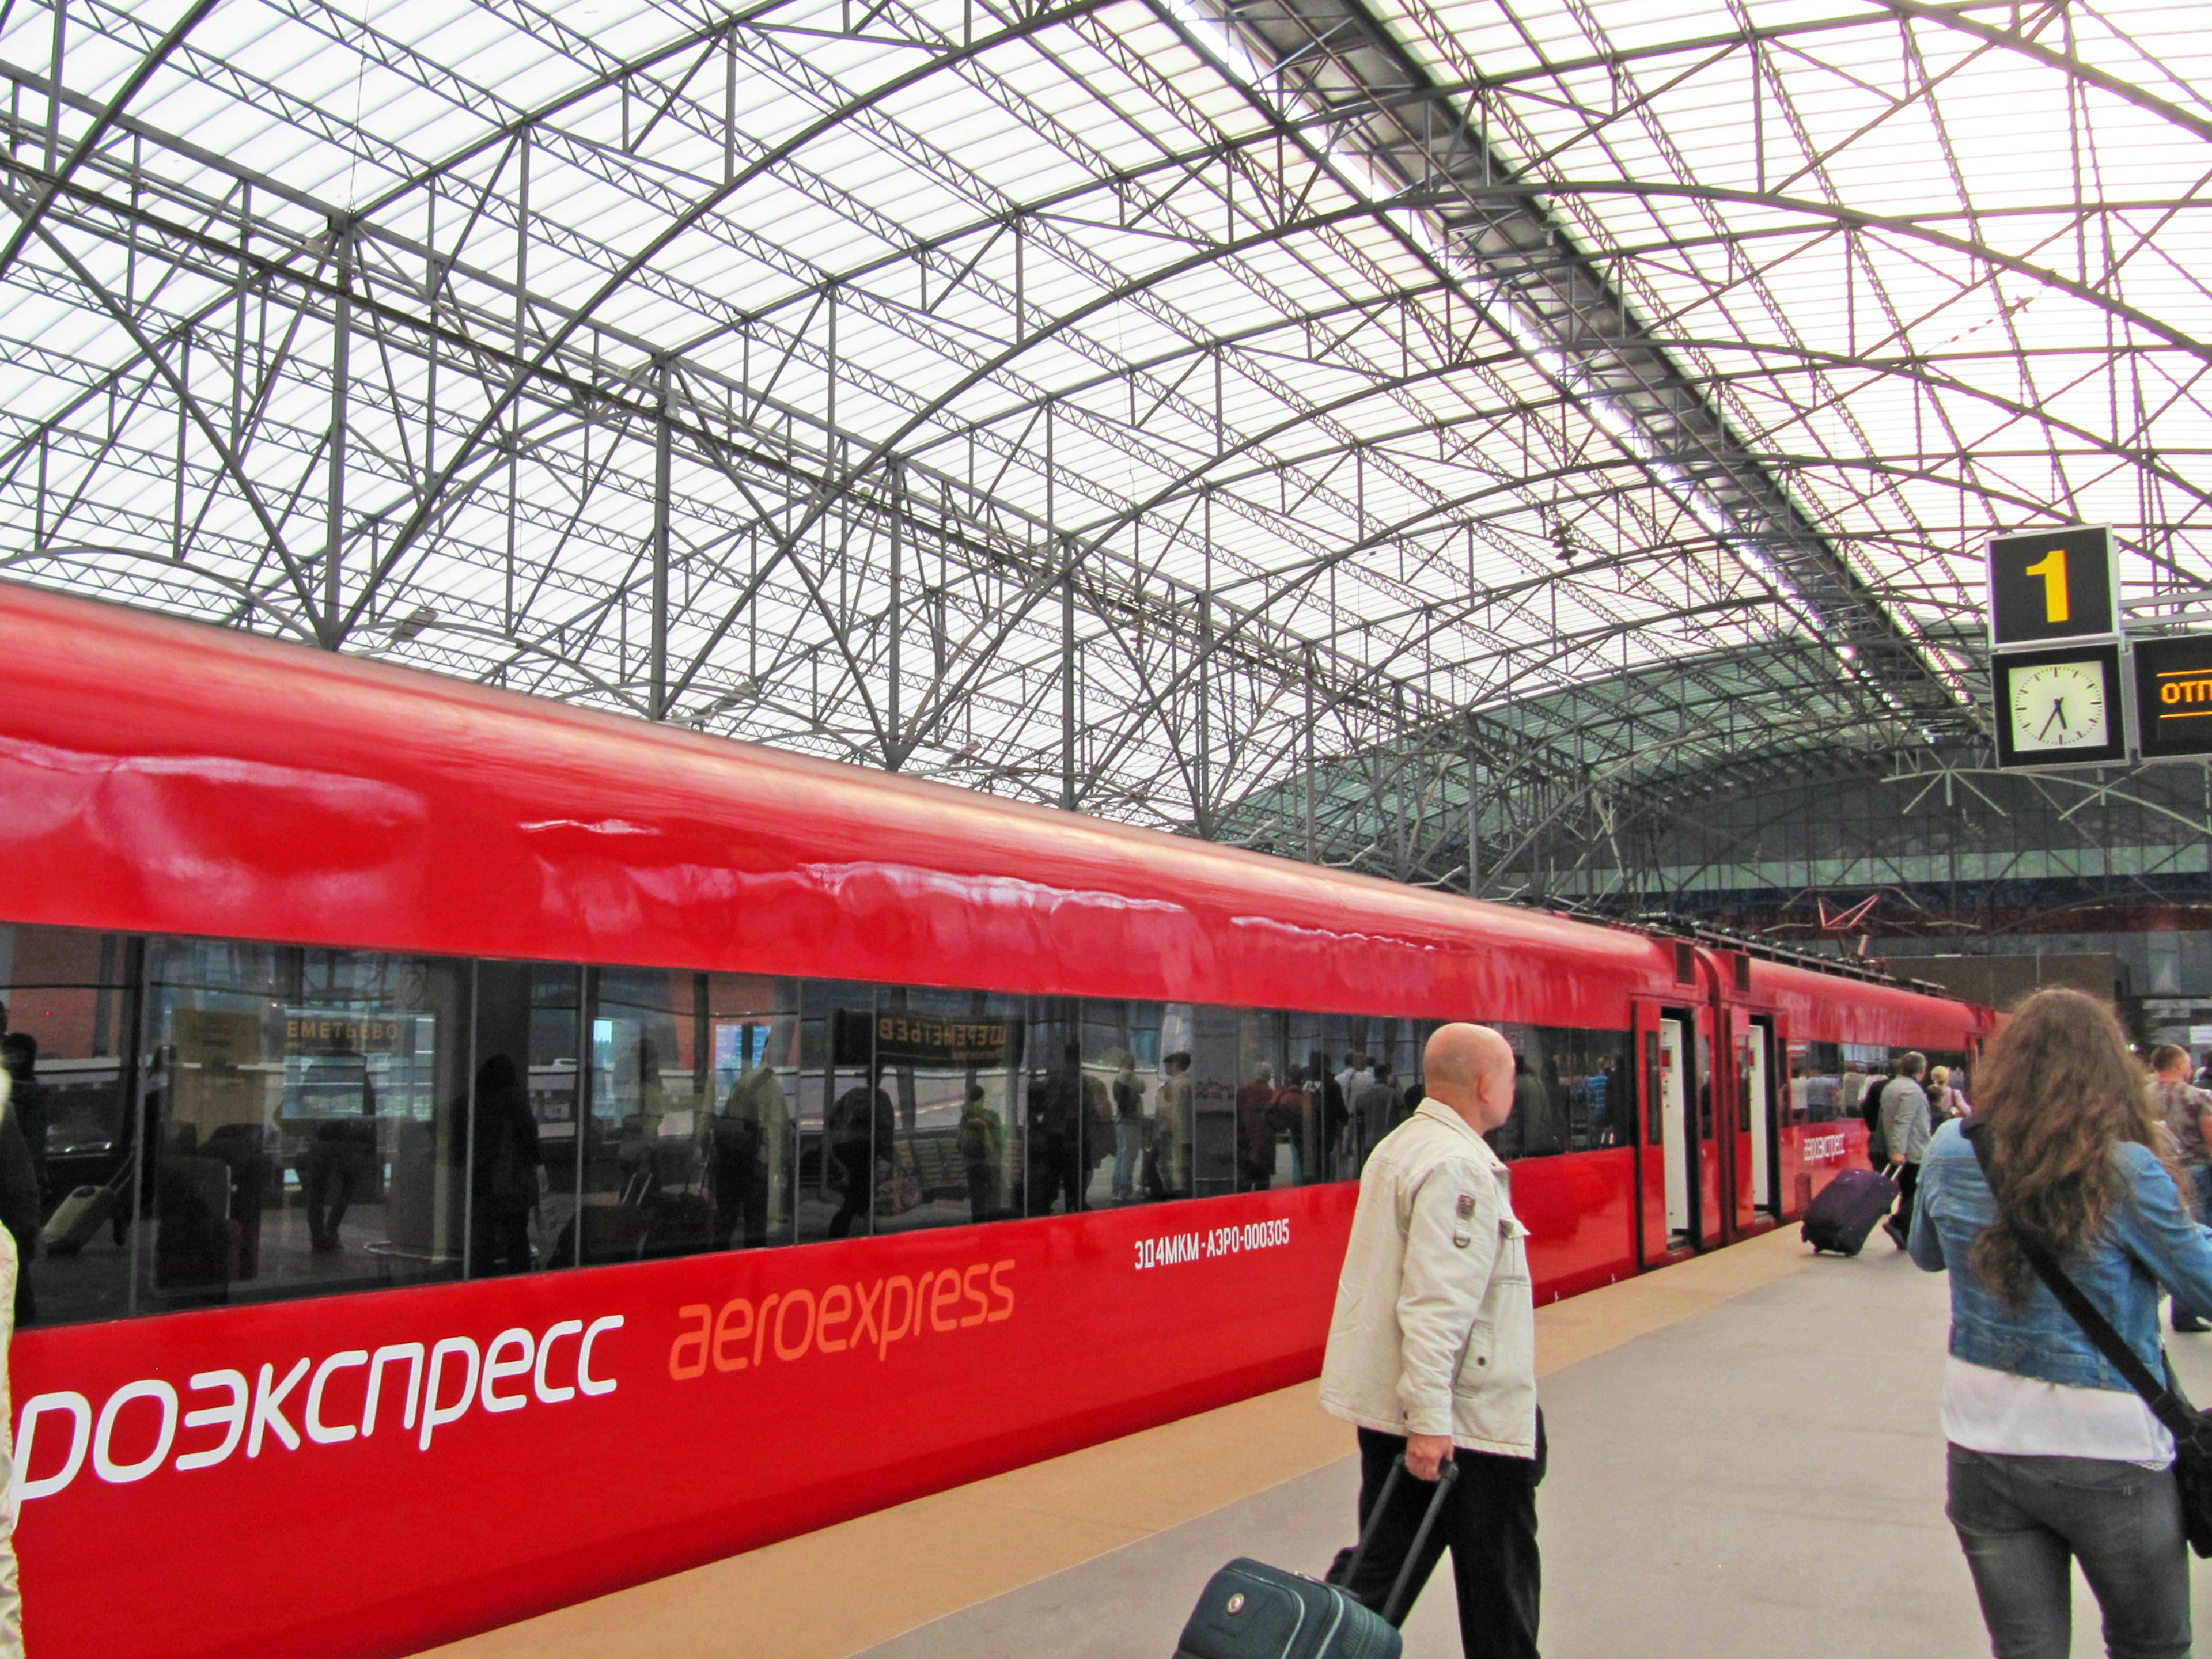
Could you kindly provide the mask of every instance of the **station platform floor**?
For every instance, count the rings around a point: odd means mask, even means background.
[[[1920,1273],[1877,1233],[1859,1259],[1814,1258],[1792,1228],[1539,1310],[1539,1352],[1552,1461],[1538,1504],[1546,1576],[1542,1646],[1553,1659],[1763,1659],[1813,1654],[1829,1659],[1954,1659],[1988,1651],[1965,1565],[1943,1516],[1943,1446],[1936,1419],[1948,1309],[1945,1279]],[[1166,1659],[1205,1579],[1237,1554],[1317,1574],[1351,1534],[1357,1475],[1350,1429],[1320,1413],[1310,1383],[1201,1414],[434,1650],[434,1659]],[[1448,1656],[1460,1651],[1449,1571],[1441,1569],[1407,1622],[1408,1655]],[[2196,1397],[2212,1400],[2212,1335],[2172,1337],[2176,1365]],[[2094,1600],[2076,1588],[2076,1652],[2101,1653]],[[2200,1620],[2212,1611],[2212,1573],[2199,1573]]]

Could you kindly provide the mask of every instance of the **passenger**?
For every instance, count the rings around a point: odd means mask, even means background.
[[[14,1222],[0,1229],[0,1486],[9,1491],[11,1500],[0,1504],[0,1659],[23,1659],[22,1613],[16,1555],[13,1541],[17,1505],[12,1499],[15,1483],[12,1396],[9,1378],[13,1328],[17,1322],[9,1310],[22,1307],[28,1257],[18,1248]],[[13,1201],[6,1188],[29,1181],[27,1147],[22,1147],[20,1125],[10,1102],[12,1079],[0,1069],[0,1129],[21,1149],[20,1160],[10,1155],[0,1164],[15,1164],[15,1179],[0,1183],[0,1198]]]
[[[1028,1097],[1030,1139],[1027,1176],[1029,1215],[1048,1214],[1055,1200],[1066,1214],[1083,1209],[1091,1163],[1085,1158],[1085,1117],[1091,1115],[1090,1096],[1097,1082],[1083,1071],[1079,1044],[1070,1042],[1064,1047],[1059,1065],[1031,1085]]]
[[[1240,1169],[1239,1190],[1262,1190],[1273,1186],[1274,1170],[1276,1088],[1273,1064],[1263,1062],[1257,1066],[1251,1081],[1239,1089],[1237,1097],[1237,1127]]]
[[[1115,1162],[1112,1180],[1112,1196],[1117,1202],[1129,1202],[1135,1197],[1145,1127],[1142,1109],[1146,1086],[1135,1073],[1133,1055],[1123,1049],[1115,1055],[1117,1068],[1110,1087],[1114,1114]]]
[[[1357,1049],[1346,1052],[1345,1068],[1335,1076],[1340,1087],[1349,1103],[1367,1079],[1371,1063],[1368,1056]]]
[[[1952,1086],[1953,1073],[1950,1067],[1938,1065],[1929,1068],[1926,1091],[1929,1098],[1930,1135],[1944,1122],[1963,1115],[1963,1093]]]
[[[1367,1075],[1352,1096],[1351,1110],[1361,1151],[1376,1146],[1395,1125],[1398,1099],[1387,1061],[1376,1059],[1370,1060]]]
[[[841,1182],[841,1202],[829,1225],[828,1237],[834,1239],[848,1237],[854,1220],[869,1218],[874,1195],[878,1160],[889,1161],[896,1134],[895,1110],[890,1097],[882,1088],[857,1085],[841,1095],[830,1110],[824,1130]]]
[[[1868,1131],[1866,1150],[1870,1167],[1878,1172],[1888,1173],[1891,1162],[1886,1138],[1886,1121],[1881,1103],[1888,1085],[1897,1073],[1897,1062],[1893,1061],[1881,1077],[1869,1079],[1863,1084],[1855,1103],[1847,1103],[1847,1110],[1854,1104]],[[1846,1086],[1851,1080],[1851,1074],[1846,1073]]]
[[[789,1115],[782,1085],[774,1068],[764,1061],[739,1075],[707,1127],[716,1237],[720,1248],[759,1247],[767,1243],[775,1172],[784,1169],[788,1146]]]
[[[1304,1185],[1306,1179],[1306,1148],[1314,1117],[1307,1072],[1304,1066],[1291,1066],[1285,1083],[1278,1090],[1273,1114],[1274,1129],[1288,1138],[1291,1158],[1291,1185]]]
[[[1004,1131],[999,1114],[986,1104],[986,1091],[979,1085],[969,1085],[956,1135],[962,1158],[973,1221],[978,1224],[993,1218],[996,1212],[996,1184],[1003,1152]]]
[[[1183,1196],[1190,1194],[1190,1155],[1194,1123],[1194,1085],[1189,1074],[1193,1058],[1188,1052],[1179,1051],[1165,1055],[1155,1121],[1155,1137],[1164,1185],[1170,1196]]]
[[[2212,1128],[2212,1093],[2188,1083],[2191,1060],[2186,1048],[2166,1043],[2152,1053],[2153,1079],[2148,1086],[2154,1110],[2162,1123],[2176,1162],[2187,1180],[2182,1196],[2201,1224],[2212,1224],[2212,1151],[2208,1151],[2207,1128]],[[2176,1332],[2201,1333],[2212,1328],[2212,1307],[2191,1306],[2178,1297],[2173,1303],[2172,1322]]]
[[[1378,1611],[1406,1560],[1427,1496],[1402,1492],[1388,1514],[1374,1515],[1387,1474],[1400,1456],[1419,1480],[1437,1480],[1443,1462],[1455,1462],[1460,1475],[1412,1572],[1415,1593],[1449,1547],[1466,1659],[1536,1659],[1541,1571],[1536,1538],[1535,1490],[1545,1473],[1546,1447],[1534,1377],[1533,1303],[1522,1229],[1510,1206],[1510,1176],[1481,1137],[1505,1123],[1514,1103],[1514,1057],[1504,1038],[1489,1028],[1455,1023],[1430,1036],[1424,1064],[1430,1092],[1413,1117],[1376,1147],[1364,1170],[1325,1357],[1320,1395],[1324,1410],[1356,1425],[1363,1472],[1358,1516],[1370,1542],[1357,1574],[1348,1576],[1352,1551],[1340,1553],[1329,1577]]]
[[[532,1266],[528,1221],[539,1200],[542,1158],[537,1122],[514,1059],[501,1053],[485,1059],[476,1078],[471,1152],[471,1262],[473,1274],[527,1272]]]
[[[313,1254],[336,1254],[343,1249],[339,1231],[350,1203],[374,1188],[377,1158],[376,1092],[363,1065],[358,1113],[323,1119],[317,1123],[313,1137],[296,1159]]]
[[[1900,1250],[1907,1247],[1922,1158],[1930,1136],[1929,1100],[1919,1081],[1928,1065],[1923,1055],[1912,1051],[1897,1061],[1897,1074],[1887,1080],[1881,1093],[1884,1140],[1892,1178],[1898,1183],[1899,1195],[1895,1213],[1884,1222],[1884,1228]]]
[[[29,1031],[10,1030],[0,1038],[0,1066],[11,1080],[15,1116],[29,1152],[42,1206],[47,1192],[47,1126],[44,1085],[35,1076],[40,1044]]]
[[[1967,1559],[1996,1659],[2043,1659],[2069,1651],[2072,1566],[2077,1559],[2100,1603],[2112,1655],[2186,1656],[2191,1644],[2188,1559],[2169,1434],[2039,1278],[2000,1212],[1962,1124],[1947,1125],[1929,1145],[1910,1252],[1923,1270],[1951,1269],[1952,1320],[1941,1414],[1948,1446],[1948,1515]],[[2197,1305],[2212,1305],[2212,1238],[2192,1221],[2166,1161],[2140,1072],[2112,1012],[2080,991],[2048,988],[2029,998],[1993,1040],[1978,1079],[1983,1094],[1972,1132],[1985,1137],[2008,1217],[2026,1221],[2147,1366],[2159,1370],[2158,1284]]]
[[[8,1071],[0,1068],[0,1231],[4,1231],[11,1243],[9,1277],[12,1287],[8,1298],[14,1329],[33,1323],[37,1314],[30,1266],[39,1252],[42,1212],[36,1169],[14,1104],[13,1090],[18,1086]],[[12,1556],[3,1564],[12,1572]],[[4,1601],[0,1601],[0,1614],[4,1614]],[[0,1644],[0,1656],[8,1650]]]
[[[1309,1070],[1317,1109],[1314,1120],[1319,1124],[1320,1180],[1337,1180],[1342,1167],[1342,1142],[1350,1115],[1347,1097],[1340,1079],[1330,1072],[1328,1054],[1316,1050],[1311,1054]]]

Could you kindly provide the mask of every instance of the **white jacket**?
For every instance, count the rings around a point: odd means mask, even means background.
[[[1381,1141],[1365,1164],[1334,1310],[1322,1378],[1321,1403],[1334,1416],[1391,1434],[1449,1435],[1456,1447],[1532,1458],[1536,1449],[1536,1398],[1532,1291],[1523,1227],[1511,1211],[1509,1170],[1479,1135],[1451,1109],[1425,1098],[1413,1115]]]

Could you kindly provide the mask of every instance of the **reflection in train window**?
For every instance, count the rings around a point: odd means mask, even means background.
[[[70,1234],[24,1281],[43,1322],[884,1233],[1346,1180],[1422,1097],[1421,1051],[1436,1020],[678,970],[451,958],[0,925],[0,997],[10,1029],[4,1051],[46,1170],[42,1211]],[[1518,1065],[1514,1117],[1494,1139],[1512,1158],[1632,1144],[1621,1034],[1508,1024]]]
[[[13,1127],[0,1128],[0,1154],[28,1164],[28,1182],[19,1164],[15,1184],[28,1201],[3,1218],[19,1232],[18,1321],[48,1322],[118,1316],[131,1308],[126,1245],[133,1194],[108,1190],[112,1176],[137,1141],[138,1118],[128,1110],[135,1019],[131,988],[137,943],[112,933],[37,926],[0,927],[0,1060],[11,1078]],[[88,1217],[82,1238],[60,1253],[38,1251],[40,1220],[82,1190],[71,1212]]]
[[[471,965],[437,958],[163,938],[147,945],[144,1034],[148,1067],[151,1257],[143,1266],[144,1304],[157,1310],[454,1277],[461,1271],[468,1196],[465,1030]]]

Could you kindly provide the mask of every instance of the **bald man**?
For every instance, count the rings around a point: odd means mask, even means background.
[[[1320,1396],[1325,1410],[1357,1425],[1363,1470],[1358,1516],[1372,1542],[1358,1573],[1346,1579],[1351,1551],[1341,1553],[1329,1577],[1378,1611],[1405,1561],[1430,1492],[1403,1486],[1385,1514],[1373,1516],[1387,1476],[1401,1456],[1413,1476],[1433,1483],[1448,1460],[1460,1473],[1411,1581],[1417,1593],[1449,1545],[1466,1659],[1536,1659],[1540,1580],[1534,1493],[1544,1474],[1545,1446],[1534,1382],[1533,1302],[1523,1229],[1510,1208],[1509,1171],[1482,1137],[1510,1117],[1515,1100],[1515,1055],[1504,1037],[1488,1027],[1459,1023],[1439,1027],[1425,1050],[1425,1096],[1412,1116],[1382,1139],[1365,1165],[1328,1339]]]

